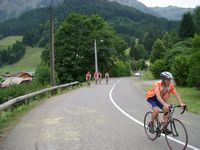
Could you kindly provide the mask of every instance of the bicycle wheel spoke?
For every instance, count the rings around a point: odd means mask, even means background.
[[[182,122],[177,119],[172,119],[174,120],[170,120],[167,125],[168,130],[169,130],[173,133],[166,135],[165,136],[166,140],[168,145],[170,149],[186,149],[188,141],[188,137],[186,129]]]
[[[157,127],[158,123],[157,119],[155,120],[154,125],[154,131],[152,134],[149,130],[149,125],[148,127],[150,120],[151,122],[151,118],[152,112],[147,112],[144,118],[144,129],[147,136],[150,140],[155,140],[157,137],[158,136],[157,131]]]

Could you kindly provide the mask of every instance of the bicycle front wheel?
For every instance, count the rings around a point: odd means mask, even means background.
[[[153,141],[154,140],[157,138],[158,134],[157,129],[156,130],[158,123],[158,119],[156,118],[154,122],[154,133],[151,133],[149,130],[149,122],[151,121],[152,113],[150,110],[149,112],[147,112],[144,118],[144,129],[146,134],[149,139]]]
[[[165,136],[165,137],[168,145],[170,149],[181,149],[185,150],[187,146],[188,142],[188,135],[185,127],[181,121],[177,119],[173,118],[174,119],[169,120],[167,124],[167,129],[171,131],[171,133],[167,135],[166,133]]]

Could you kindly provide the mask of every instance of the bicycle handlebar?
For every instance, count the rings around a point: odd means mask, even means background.
[[[184,104],[183,109],[183,111],[179,114],[182,114],[186,111],[184,110],[188,111],[187,108],[186,104],[185,106]],[[170,108],[182,107],[181,105],[170,105]]]

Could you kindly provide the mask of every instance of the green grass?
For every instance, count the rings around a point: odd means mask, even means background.
[[[183,101],[187,106],[189,111],[194,113],[200,115],[200,90],[196,88],[181,87],[177,86],[176,89],[179,94],[180,94],[181,98]],[[171,95],[170,100],[169,99],[168,103],[173,104],[177,104],[177,103],[176,99],[174,95]],[[146,91],[152,88],[152,86],[147,86],[149,87],[145,87],[145,91]]]
[[[200,115],[200,90],[196,88],[180,87],[176,87],[177,90],[185,104],[189,107],[188,108],[189,111],[194,113]],[[172,104],[176,103],[176,101],[175,96],[171,96],[171,100],[170,98],[169,103],[173,103]]]
[[[41,56],[40,58],[43,48],[38,48],[26,47],[26,52],[22,59],[16,63],[11,65],[4,65],[4,66],[0,68],[0,72],[5,72],[3,73],[7,72],[14,73],[20,71],[34,71],[38,65],[39,65],[41,61]]]
[[[23,36],[9,36],[1,40],[0,41],[0,50],[5,49],[6,49],[10,46],[11,46],[15,43],[17,42],[15,41],[22,41]]]

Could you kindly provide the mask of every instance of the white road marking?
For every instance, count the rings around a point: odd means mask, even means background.
[[[143,127],[144,125],[144,124],[130,115],[117,105],[117,104],[114,100],[112,96],[112,93],[115,87],[122,79],[121,79],[117,81],[118,82],[114,84],[111,89],[109,93],[109,97],[113,105],[122,113],[127,117]],[[171,137],[168,137],[169,139],[182,145],[185,145],[185,143],[181,141],[175,139]],[[192,149],[195,150],[200,150],[200,149],[195,147],[188,144],[187,147]],[[163,133],[162,136],[165,136]]]

